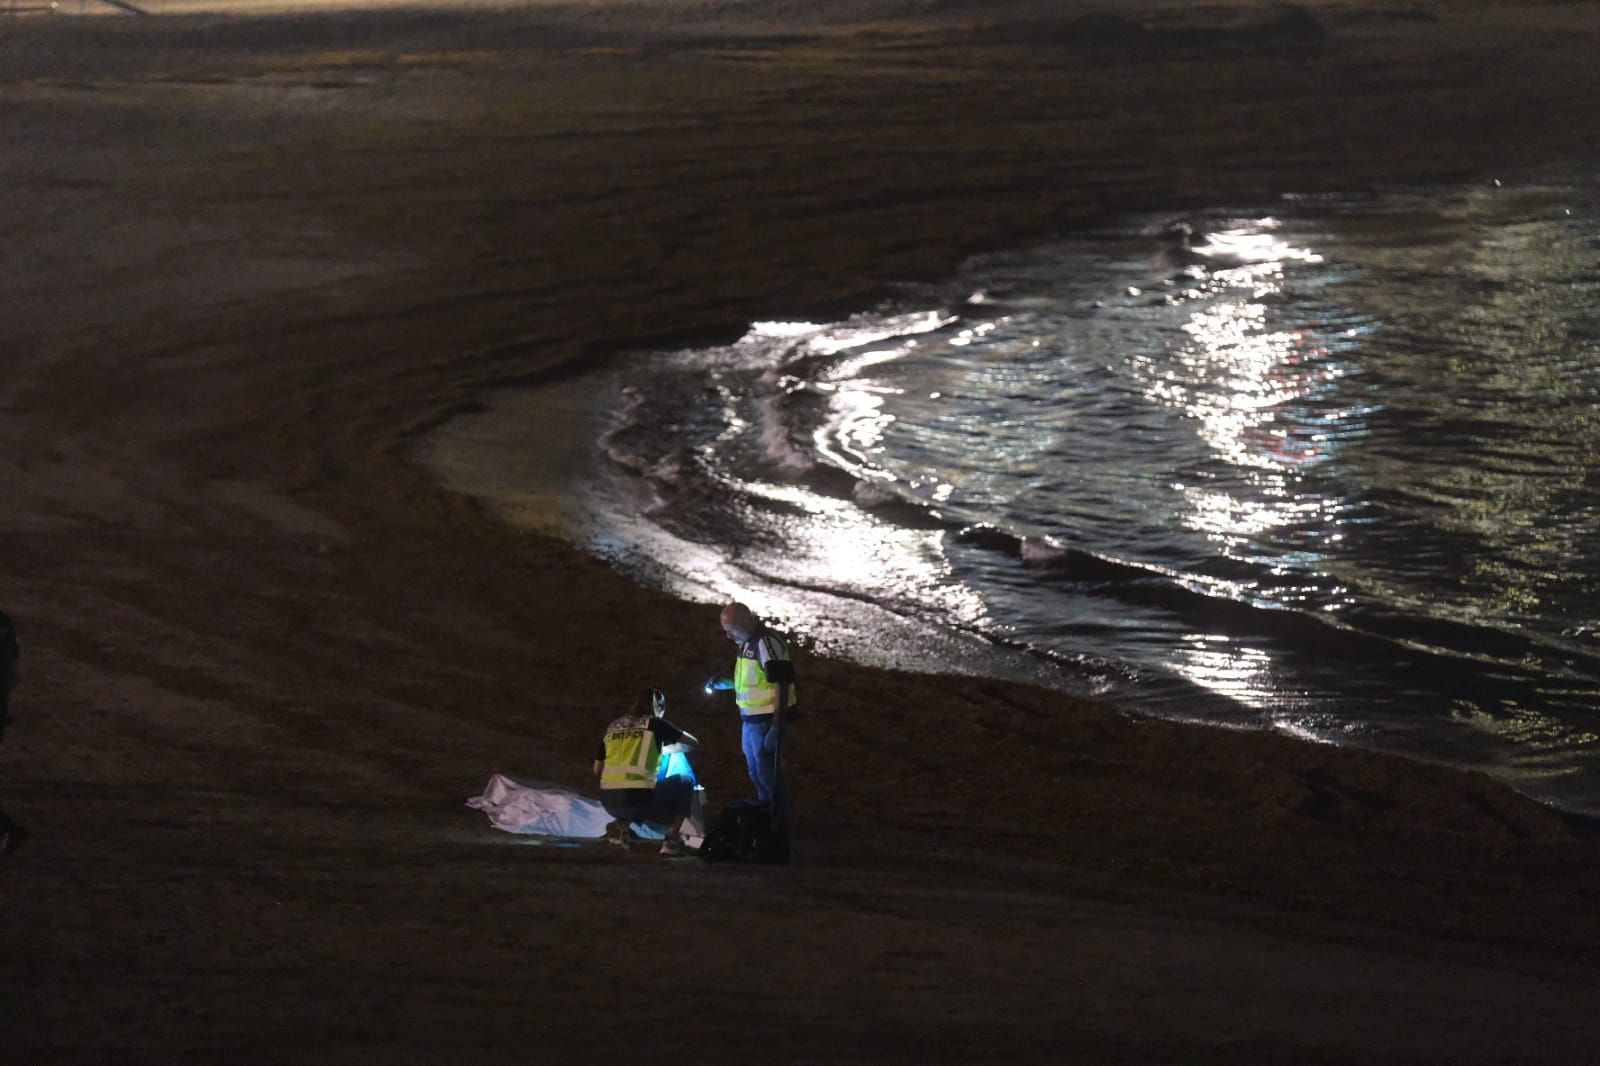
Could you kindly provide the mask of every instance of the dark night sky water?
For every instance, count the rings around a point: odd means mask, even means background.
[[[449,483],[483,498],[511,521],[560,530],[645,579],[707,603],[736,594],[821,649],[874,663],[1019,677],[1109,698],[1141,712],[1385,749],[1487,770],[1537,798],[1600,814],[1600,476],[1600,180],[1569,173],[1512,182],[1233,204],[1179,217],[1140,217],[1033,249],[969,261],[946,287],[906,291],[892,305],[837,323],[764,322],[726,348],[634,356],[577,381],[496,397],[488,412],[452,422],[425,446],[423,460]]]

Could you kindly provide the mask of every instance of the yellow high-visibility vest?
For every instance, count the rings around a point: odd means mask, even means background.
[[[778,684],[770,679],[757,657],[746,657],[741,655],[736,661],[733,682],[735,700],[742,716],[772,715],[777,709],[779,690]],[[796,706],[798,702],[796,686],[791,685],[789,689],[788,706]],[[787,651],[775,641],[775,650]]]
[[[661,753],[661,745],[655,732],[649,729],[649,719],[641,716],[624,716],[610,723],[604,737],[605,756],[600,777],[600,788],[605,789],[638,788],[653,787],[656,782]]]

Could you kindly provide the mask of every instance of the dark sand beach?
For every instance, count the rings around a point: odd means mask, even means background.
[[[720,867],[607,849],[530,847],[462,805],[497,771],[584,788],[597,734],[641,683],[686,696],[730,652],[714,610],[641,588],[562,543],[501,526],[430,481],[410,458],[417,437],[496,386],[561,374],[629,348],[736,336],[748,320],[860,308],[896,281],[941,278],[966,254],[1033,242],[1112,213],[1438,179],[1483,180],[1557,161],[1600,160],[1600,25],[1588,3],[1326,3],[1284,23],[1278,7],[1238,4],[1079,5],[771,1],[237,14],[1,18],[0,602],[22,632],[26,672],[0,763],[0,801],[35,837],[0,873],[0,1061],[11,1062],[540,1062],[1593,1062],[1600,1029],[1600,842],[1591,830],[1482,776],[1269,735],[1154,722],[1036,688],[803,660],[807,715],[795,738],[798,858],[791,868]],[[706,744],[700,766],[716,803],[744,786],[732,709],[685,713]]]

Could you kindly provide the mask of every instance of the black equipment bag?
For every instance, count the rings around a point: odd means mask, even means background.
[[[775,822],[770,804],[752,799],[742,799],[731,802],[722,809],[716,825],[709,830],[700,851],[702,857],[709,862],[730,861],[748,861],[764,863],[786,863],[790,857],[787,831],[780,821]]]

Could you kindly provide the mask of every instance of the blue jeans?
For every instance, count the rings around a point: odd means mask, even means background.
[[[773,798],[777,772],[776,761],[776,734],[774,730],[774,715],[742,720],[742,746],[747,766],[747,771],[761,801],[770,803]]]

